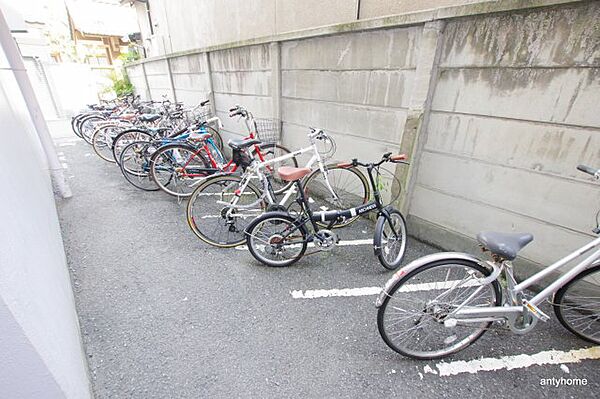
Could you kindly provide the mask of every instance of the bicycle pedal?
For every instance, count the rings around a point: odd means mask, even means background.
[[[525,301],[524,299],[523,304],[530,312],[533,315],[537,318],[543,321],[547,321],[551,318],[540,309],[526,300]]]

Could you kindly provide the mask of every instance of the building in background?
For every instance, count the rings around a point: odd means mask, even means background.
[[[138,25],[135,13],[131,8],[122,6],[119,1],[66,0],[66,5],[68,13],[68,20],[72,39],[75,45],[77,53],[81,61],[93,65],[113,65],[122,53],[128,53],[130,44],[129,35],[139,31]]]
[[[85,104],[97,102],[99,97],[111,97],[110,89],[113,84],[111,77],[118,77],[123,55],[131,56],[130,47],[136,48],[129,39],[130,35],[134,37],[140,33],[134,10],[116,0],[27,0],[19,2],[0,1],[2,8],[7,15],[17,16],[20,21],[18,29],[13,30],[12,34],[16,41],[35,90],[44,115],[47,120],[55,120],[69,116],[79,111]]]

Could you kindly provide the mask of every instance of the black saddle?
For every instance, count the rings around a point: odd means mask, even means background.
[[[244,149],[249,147],[253,145],[262,144],[261,140],[255,139],[252,139],[248,140],[229,140],[228,145],[233,149]]]
[[[515,259],[519,251],[533,240],[533,235],[528,233],[506,233],[487,231],[478,233],[477,238],[478,242],[484,247],[493,253],[505,259],[510,260]]]
[[[140,121],[145,122],[153,122],[157,120],[161,117],[159,114],[142,114],[139,118]]]

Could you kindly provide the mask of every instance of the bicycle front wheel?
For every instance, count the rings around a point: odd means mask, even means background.
[[[407,237],[406,230],[406,224],[403,216],[397,209],[388,209],[389,220],[381,214],[378,219],[375,229],[374,240],[374,244],[377,249],[376,253],[381,264],[388,270],[394,270],[399,267],[405,254]]]
[[[370,187],[366,178],[362,172],[356,168],[344,168],[340,167],[335,164],[324,166],[324,173],[319,169],[314,170],[306,179],[304,185],[306,195],[311,206],[317,211],[349,209],[355,207],[365,204],[369,200],[370,194]],[[346,226],[357,220],[358,215],[335,225],[335,228]],[[319,225],[325,226],[325,224],[318,222]]]
[[[125,147],[134,142],[139,141],[151,141],[154,137],[152,134],[144,130],[134,128],[123,131],[116,136],[113,141],[111,145],[111,149],[113,157],[115,162],[119,163],[121,158],[121,153]]]
[[[100,158],[108,162],[112,163],[116,162],[112,155],[112,145],[113,141],[120,131],[119,125],[113,124],[102,126],[96,129],[92,136],[92,145],[95,152]]]
[[[134,142],[125,147],[121,153],[121,158],[119,164],[121,171],[127,181],[137,188],[146,191],[157,191],[159,188],[150,177],[150,159],[152,154],[150,153],[149,149],[153,143],[146,141],[137,141],[139,142]]]
[[[570,331],[584,340],[598,344],[600,344],[600,266],[596,266],[583,271],[559,290],[554,297],[554,310],[557,317],[561,324]]]
[[[398,281],[389,291],[378,312],[378,328],[381,336],[386,344],[395,351],[409,357],[419,359],[438,359],[459,351],[476,341],[490,326],[492,322],[469,323],[452,323],[447,326],[444,322],[446,317],[457,308],[479,288],[479,292],[464,306],[475,307],[492,307],[501,305],[501,292],[499,284],[496,280],[480,288],[479,280],[489,275],[491,271],[477,263],[464,260],[449,259],[429,263],[409,273]]]
[[[261,195],[260,190],[251,184],[247,185],[245,191],[236,196],[236,192],[240,187],[241,177],[232,175],[223,175],[210,178],[201,183],[193,192],[188,202],[187,209],[187,220],[189,226],[196,236],[205,242],[216,247],[227,248],[238,246],[245,242],[244,230],[249,223],[263,211],[263,201],[259,201]],[[249,208],[246,207],[255,203],[257,204]],[[236,204],[232,203],[237,196]]]
[[[202,148],[197,148],[183,144],[168,144],[158,149],[152,156],[150,168],[152,178],[161,190],[171,195],[181,198],[190,197],[192,193],[195,189],[199,179],[207,177],[211,172],[211,166],[209,162],[206,158]]]

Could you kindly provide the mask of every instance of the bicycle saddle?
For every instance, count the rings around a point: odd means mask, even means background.
[[[508,260],[512,260],[516,258],[518,252],[533,240],[533,235],[528,233],[505,233],[489,231],[483,231],[476,236],[479,243],[494,254]]]
[[[139,117],[139,119],[140,121],[145,122],[153,122],[157,120],[161,117],[159,114],[144,114]]]
[[[281,166],[283,167],[278,168],[277,172],[278,172],[280,178],[285,181],[294,181],[298,180],[302,178],[311,172],[311,168],[300,168],[285,166]]]
[[[233,149],[242,149],[250,147],[250,146],[258,144],[262,144],[260,140],[256,139],[251,139],[249,140],[229,140],[228,145]]]

